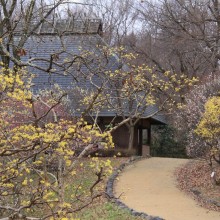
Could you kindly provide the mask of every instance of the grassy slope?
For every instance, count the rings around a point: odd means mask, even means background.
[[[80,219],[86,219],[91,220],[95,219],[100,220],[140,220],[144,218],[132,216],[127,210],[123,210],[116,206],[115,204],[103,197],[98,199],[95,203],[78,213],[77,217]],[[119,165],[127,160],[127,158],[107,158],[105,159],[110,159],[112,162],[112,166],[113,166],[115,170]],[[92,181],[92,177],[90,173],[87,173],[87,175],[81,178],[85,179],[83,180],[84,184],[88,184],[88,182]],[[105,184],[106,182],[108,180],[105,180]]]

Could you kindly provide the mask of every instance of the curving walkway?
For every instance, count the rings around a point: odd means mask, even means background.
[[[177,167],[189,161],[185,159],[161,158],[149,158],[151,159],[142,160],[126,167],[123,172],[119,176],[119,180],[115,182],[115,196],[117,197],[121,195],[120,200],[130,207],[137,211],[144,212],[150,215],[158,216],[167,220],[220,220],[220,213],[203,208],[197,205],[195,201],[175,186],[175,179],[173,173]]]

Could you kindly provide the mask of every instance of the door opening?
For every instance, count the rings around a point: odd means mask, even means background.
[[[138,155],[142,156],[149,155],[150,155],[150,128],[139,128],[138,131]]]

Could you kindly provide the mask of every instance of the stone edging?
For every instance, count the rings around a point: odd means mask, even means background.
[[[116,205],[123,209],[124,209],[128,210],[131,214],[135,216],[139,216],[147,220],[165,220],[159,217],[151,216],[143,212],[139,212],[129,207],[121,201],[120,200],[120,199],[115,197],[114,194],[113,188],[114,186],[114,182],[123,169],[127,166],[133,163],[143,159],[150,158],[150,156],[143,157],[139,156],[140,157],[136,156],[138,157],[133,157],[128,161],[120,165],[113,173],[110,177],[107,182],[106,189],[106,194],[107,194],[109,198],[111,198],[113,202],[115,202]]]
[[[195,189],[191,189],[190,191],[192,192],[194,196],[209,204],[214,205],[218,207],[220,207],[220,202],[216,201],[212,199],[210,199],[206,197],[203,195],[202,194],[199,190]]]

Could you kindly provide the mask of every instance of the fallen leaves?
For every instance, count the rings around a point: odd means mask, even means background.
[[[177,186],[182,190],[188,194],[190,194],[194,199],[198,201],[200,205],[206,208],[217,211],[220,211],[220,186],[213,184],[212,179],[210,175],[212,172],[211,168],[205,160],[195,160],[188,163],[184,166],[177,169],[175,173],[177,181]],[[220,168],[219,165],[217,168],[217,172],[220,172]]]

